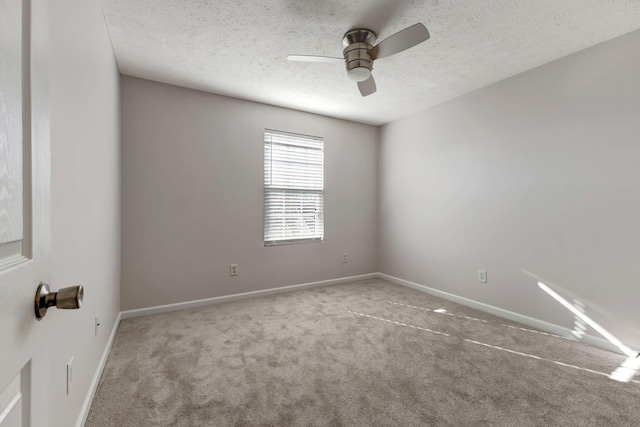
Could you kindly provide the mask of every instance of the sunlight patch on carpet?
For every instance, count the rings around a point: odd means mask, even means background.
[[[417,329],[428,332],[449,337],[451,336],[443,332],[435,331],[430,329],[404,323],[378,317],[358,312],[348,311],[349,313],[354,314],[360,316],[378,320],[383,321],[401,326]]]
[[[506,327],[526,332],[553,337],[571,341],[573,341],[573,339],[559,335],[529,329],[525,328],[518,327],[510,325],[502,324],[502,326],[506,326]]]
[[[630,382],[640,369],[640,356],[634,358],[629,358],[608,377],[612,379],[621,382]],[[632,382],[640,382],[635,380]]]
[[[468,339],[464,339],[465,342],[467,342],[498,350],[521,356],[530,358],[555,364],[561,366],[583,371],[595,374],[604,376],[609,377],[609,374],[602,372],[597,371],[590,369],[581,367],[550,359],[549,359],[534,355],[520,352],[484,343]],[[640,384],[640,381],[635,380],[632,382]]]
[[[428,308],[410,305],[391,301],[389,301],[390,304],[407,307],[409,308],[421,310],[445,315],[462,318],[469,320],[477,321],[485,323],[489,323],[485,320],[471,317],[467,316],[450,313],[446,312],[446,310],[442,309],[433,310]]]
[[[611,374],[590,369],[542,357],[481,342],[465,338],[462,338],[463,341],[493,349],[561,366],[607,377],[614,380],[622,382],[631,382],[640,384],[640,381],[632,379],[640,367],[640,359],[629,359]],[[449,334],[414,325],[375,316],[363,313],[347,310],[348,313],[401,326],[424,331],[444,336],[453,337]],[[512,327],[515,329],[559,338],[568,339],[564,337],[522,328]],[[397,303],[389,301],[391,304],[435,312],[434,310]],[[471,318],[473,320],[479,320],[486,323],[489,323],[483,320]],[[453,315],[459,317],[465,317],[467,316]],[[504,324],[502,326],[513,327]]]

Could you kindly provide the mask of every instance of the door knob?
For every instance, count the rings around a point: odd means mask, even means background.
[[[74,286],[60,289],[58,292],[51,292],[48,285],[42,281],[38,286],[35,298],[35,313],[37,320],[41,320],[46,314],[48,308],[54,306],[60,309],[78,309],[82,306],[83,296],[83,286]]]

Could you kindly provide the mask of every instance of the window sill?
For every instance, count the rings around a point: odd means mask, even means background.
[[[298,244],[315,243],[321,243],[324,239],[316,238],[309,239],[296,239],[286,240],[272,241],[268,241],[264,242],[264,246],[266,247],[281,246]]]

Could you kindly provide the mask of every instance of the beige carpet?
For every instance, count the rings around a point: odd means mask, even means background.
[[[523,326],[397,285],[375,279],[126,320],[121,323],[90,412],[86,427],[111,426],[640,426],[640,381],[620,383],[606,377],[624,361],[624,357],[575,342],[527,330]]]

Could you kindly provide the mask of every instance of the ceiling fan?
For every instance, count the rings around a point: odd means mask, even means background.
[[[398,32],[376,44],[376,35],[371,29],[360,28],[349,30],[343,37],[343,58],[308,55],[290,55],[286,58],[291,61],[320,62],[337,62],[344,61],[349,79],[358,82],[358,87],[362,96],[368,96],[376,91],[376,85],[372,73],[374,60],[390,56],[408,49],[429,39],[430,35],[426,27],[422,23],[417,23]]]

